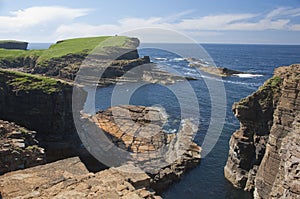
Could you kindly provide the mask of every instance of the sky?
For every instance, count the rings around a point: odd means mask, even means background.
[[[174,42],[182,43],[193,41],[201,43],[274,44],[300,44],[300,0],[248,0],[244,1],[238,0],[166,0],[162,1],[154,0],[150,1],[136,0],[130,0],[126,1],[116,0],[105,1],[99,0],[11,0],[0,0],[0,39],[12,39],[33,42],[48,42],[52,43],[58,40],[77,37],[84,37],[104,35],[119,35],[136,36],[140,38],[142,42]],[[179,34],[183,37],[172,36]]]

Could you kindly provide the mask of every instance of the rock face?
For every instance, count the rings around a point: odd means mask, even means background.
[[[149,189],[150,181],[150,177],[144,173],[131,173],[121,172],[119,169],[115,168],[108,169],[94,174],[89,172],[79,158],[75,157],[59,161],[53,163],[13,172],[0,176],[0,193],[3,198],[90,198],[131,199],[136,198],[159,199],[151,189]],[[129,168],[134,170],[135,168]]]
[[[27,128],[38,132],[36,136],[42,146],[47,149],[47,160],[51,162],[53,154],[53,161],[63,157],[68,157],[77,154],[74,150],[81,144],[77,134],[73,119],[72,108],[72,95],[73,85],[59,80],[27,74],[5,70],[0,70],[0,118],[6,120],[15,122]]]
[[[46,161],[44,149],[38,146],[37,140],[35,140],[35,136],[36,132],[28,130],[13,123],[10,123],[6,121],[0,120],[0,175],[7,172],[30,167],[45,163]]]
[[[25,50],[27,49],[28,44],[27,42],[13,41],[7,41],[3,40],[5,41],[0,41],[0,48],[8,49],[12,49]]]
[[[193,124],[187,121],[185,123],[180,131],[174,134],[169,134],[164,131],[162,127],[166,123],[168,116],[163,109],[156,107],[132,106],[127,105],[125,106],[120,106],[112,107],[105,111],[100,111],[94,116],[92,118],[96,125],[103,129],[111,141],[113,143],[119,148],[128,151],[133,158],[130,162],[131,162],[138,167],[147,171],[151,178],[151,187],[159,193],[168,187],[172,183],[177,180],[188,170],[196,166],[200,161],[200,153],[201,149],[197,144],[193,142]],[[151,170],[153,166],[153,162],[158,162],[161,161],[162,167],[157,170]],[[169,163],[167,159],[172,159]]]
[[[299,179],[300,165],[299,127],[300,97],[299,93],[300,87],[300,65],[292,65],[288,67],[281,67],[275,70],[274,76],[270,79],[252,95],[233,105],[233,111],[235,115],[240,121],[240,129],[233,134],[230,140],[230,148],[228,160],[224,170],[225,176],[234,186],[250,191],[254,191],[255,198],[300,198],[300,183]]]

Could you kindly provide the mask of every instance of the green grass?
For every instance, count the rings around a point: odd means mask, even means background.
[[[274,76],[273,77],[269,79],[260,87],[259,87],[258,91],[254,92],[257,94],[259,94],[264,97],[263,98],[262,100],[266,100],[264,99],[270,100],[272,99],[274,94],[278,93],[280,91],[281,87],[280,87],[283,81],[282,77]],[[246,105],[247,105],[252,98],[254,97],[253,94],[249,96],[240,100],[241,101],[237,103],[241,106]]]
[[[279,91],[280,87],[281,84],[283,80],[282,78],[277,76],[273,76],[273,77],[267,80],[259,89],[261,91],[267,90],[271,90],[274,93],[278,91]]]
[[[5,59],[6,60],[12,61],[14,59],[30,57],[36,57],[40,56],[43,52],[43,50],[12,50],[4,49],[0,48],[0,61]]]
[[[33,75],[25,73],[0,69],[0,80],[5,81],[5,83],[13,87],[13,90],[16,92],[20,91],[24,91],[28,93],[31,91],[41,91],[47,94],[49,94],[60,91],[62,87],[62,81],[52,78],[40,76],[38,75]]]
[[[21,58],[36,57],[37,59],[37,64],[42,64],[54,58],[58,58],[63,57],[69,55],[78,55],[85,56],[97,47],[97,53],[105,53],[105,47],[126,47],[126,42],[130,41],[128,37],[122,36],[100,36],[102,37],[97,37],[81,38],[71,39],[60,41],[55,44],[51,45],[49,49],[35,50],[14,50],[0,49],[0,62],[4,60],[11,61],[15,59]]]
[[[51,45],[49,49],[45,50],[40,56],[38,60],[39,63],[42,63],[53,58],[57,58],[65,56],[71,54],[83,55],[84,56],[91,52],[95,47],[100,48],[112,46],[118,47],[122,47],[126,42],[128,38],[123,36],[114,37],[110,36],[104,36],[100,37],[80,38],[78,38],[61,41],[56,44]]]

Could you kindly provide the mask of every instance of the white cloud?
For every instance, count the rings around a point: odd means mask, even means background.
[[[283,7],[272,10],[267,13],[254,13],[222,14],[203,16],[195,16],[194,10],[188,10],[174,15],[144,18],[129,17],[120,19],[114,23],[106,24],[97,24],[79,23],[76,18],[88,15],[92,9],[78,9],[65,7],[51,6],[47,7],[32,7],[22,10],[12,12],[7,16],[0,16],[0,35],[1,39],[9,37],[17,39],[21,38],[31,41],[50,41],[74,37],[78,37],[102,35],[111,35],[118,34],[140,28],[155,28],[168,29],[183,32],[190,36],[200,37],[203,36],[219,36],[224,34],[228,31],[254,31],[275,30],[300,31],[300,24],[295,24],[292,19],[300,16],[300,8],[289,8]],[[189,13],[193,13],[194,18],[189,17]],[[153,38],[157,38],[158,34],[154,33]]]
[[[291,30],[296,31],[300,31],[300,24],[294,24],[296,25],[292,25],[290,28]]]
[[[178,24],[174,24],[175,29],[186,30],[223,30],[230,24],[242,20],[250,19],[256,16],[255,14],[228,14],[226,15],[222,15],[206,16],[198,18],[190,19],[184,19],[180,22]]]
[[[82,16],[87,15],[90,9],[76,9],[63,7],[53,6],[48,7],[32,7],[22,10],[14,11],[10,12],[10,16],[0,16],[0,33],[13,33],[17,32],[22,31],[26,28],[32,28],[36,26],[45,26],[51,24],[57,24],[58,26],[62,23],[69,21],[71,21],[76,18]]]
[[[76,23],[65,25],[61,25],[56,31],[56,37],[61,39],[71,37],[80,36],[103,35],[112,35],[140,28],[152,28],[171,29],[183,32],[190,36],[215,36],[223,34],[224,31],[253,31],[276,30],[287,30],[298,31],[300,25],[292,24],[290,19],[294,17],[299,13],[300,9],[282,8],[277,8],[265,14],[254,13],[228,14],[212,15],[200,17],[188,18],[184,16],[192,12],[193,11],[187,11],[168,17],[151,17],[146,19],[140,18],[127,18],[121,19],[115,24],[104,24],[98,25],[80,24]]]

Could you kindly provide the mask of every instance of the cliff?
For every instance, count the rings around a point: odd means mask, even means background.
[[[31,167],[42,164],[46,162],[44,149],[40,147],[38,142],[35,138],[36,132],[28,130],[25,128],[12,123],[6,121],[0,120],[0,175],[7,172]]]
[[[224,169],[225,176],[235,187],[250,191],[254,191],[255,198],[300,198],[300,183],[299,178],[300,164],[299,127],[300,97],[299,93],[300,87],[300,64],[287,67],[281,67],[275,70],[274,76],[270,79],[253,94],[233,105],[233,112],[240,122],[240,129],[235,132],[232,136],[229,143],[230,147],[228,160]]]
[[[96,173],[90,173],[84,165],[77,157],[62,160],[52,163],[23,170],[7,173],[0,177],[0,196],[7,198],[113,198],[138,198],[157,199],[162,198],[154,194],[154,190],[159,193],[180,177],[188,170],[197,165],[200,161],[200,147],[192,141],[194,130],[193,124],[189,122],[185,123],[178,134],[170,134],[163,132],[162,125],[166,122],[167,116],[164,111],[159,108],[138,106],[119,106],[112,107],[105,111],[100,111],[95,115],[82,118],[85,122],[84,127],[86,130],[86,137],[93,135],[92,140],[98,147],[91,144],[87,146],[99,154],[103,154],[100,148],[105,140],[98,129],[103,129],[109,139],[109,144],[114,144],[122,151],[127,151],[127,155],[134,157],[128,161],[119,161],[127,158],[122,153],[112,154],[105,144],[105,153],[103,156],[107,155],[107,161],[116,162],[120,165],[114,165],[110,168]],[[166,155],[175,160],[157,169],[153,168],[158,164],[163,164],[159,158],[167,159],[165,156],[161,157],[160,150],[167,149]],[[125,112],[130,114],[130,118],[126,117]],[[154,169],[151,173],[148,169]],[[128,120],[131,119],[133,123]],[[136,126],[131,127],[132,124]]]
[[[13,49],[26,50],[27,48],[28,44],[29,43],[25,42],[10,40],[3,40],[1,41],[0,39],[0,48],[9,49]]]
[[[136,48],[139,46],[139,40],[135,38],[131,38],[123,36],[100,36],[102,37],[79,38],[59,41],[55,44],[51,45],[49,49],[33,50],[14,50],[0,49],[0,68],[17,68],[23,72],[41,74],[49,76],[60,76],[61,69],[65,75],[68,70],[70,74],[66,77],[73,77],[76,73],[83,60],[91,53],[101,59],[126,60],[137,59],[139,56]]]
[[[52,157],[51,152],[53,155],[54,160],[72,155],[77,155],[74,151],[80,144],[80,143],[73,120],[72,107],[72,98],[73,84],[51,78],[23,73],[9,70],[0,69],[0,115],[2,120],[13,121],[27,128],[38,132],[36,136],[42,146],[46,148],[48,160],[51,161]]]

